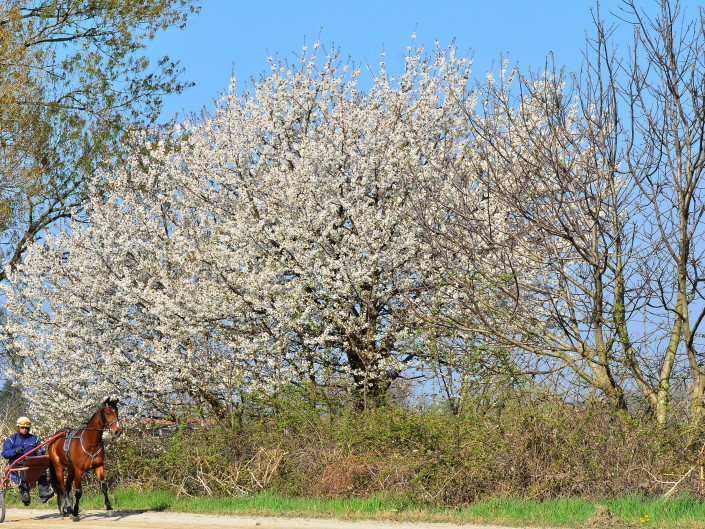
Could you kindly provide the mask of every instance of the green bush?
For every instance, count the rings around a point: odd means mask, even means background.
[[[344,407],[333,410],[295,399],[285,405],[256,407],[255,411],[221,423],[188,421],[166,427],[133,429],[127,432],[128,439],[109,448],[108,472],[114,484],[144,488],[168,488],[178,494],[234,495],[265,491],[292,496],[367,497],[380,494],[404,500],[447,506],[463,506],[481,498],[506,497],[537,499],[580,497],[599,498],[636,494],[655,495],[663,493],[693,466],[701,464],[697,457],[705,439],[703,428],[684,425],[659,426],[610,412],[597,402],[574,405],[541,396],[522,395],[498,409],[488,408],[458,416],[436,409],[416,411],[390,406],[360,413]],[[700,494],[701,487],[699,470],[680,483],[678,492]]]

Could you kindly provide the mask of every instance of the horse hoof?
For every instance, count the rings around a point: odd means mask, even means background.
[[[78,522],[80,519],[78,515],[71,515],[71,519],[75,522]]]

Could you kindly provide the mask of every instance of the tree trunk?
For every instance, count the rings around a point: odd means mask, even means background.
[[[376,408],[384,404],[386,399],[387,393],[392,383],[398,374],[390,377],[387,372],[381,373],[378,372],[379,361],[376,354],[370,359],[356,351],[351,351],[347,353],[348,359],[352,372],[353,386],[351,392],[355,408],[360,411]]]

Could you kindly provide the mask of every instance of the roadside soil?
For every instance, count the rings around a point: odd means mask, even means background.
[[[223,528],[236,529],[455,529],[461,527],[465,529],[511,529],[497,526],[457,525],[450,524],[367,521],[363,520],[353,521],[343,521],[331,519],[306,519],[298,518],[225,516],[167,512],[143,511],[115,511],[112,516],[104,511],[86,511],[80,513],[80,519],[74,527],[82,529],[103,529],[107,528],[124,529],[199,529],[204,528],[219,529]],[[58,512],[36,509],[8,508],[3,526],[27,529],[49,529],[53,527],[64,527],[74,523],[70,517],[62,518]]]

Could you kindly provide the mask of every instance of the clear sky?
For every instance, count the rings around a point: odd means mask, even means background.
[[[171,29],[161,34],[149,45],[148,54],[155,58],[165,55],[180,61],[186,69],[185,78],[197,84],[182,95],[166,97],[162,117],[167,118],[214,107],[211,101],[227,90],[232,73],[236,76],[238,93],[251,78],[256,78],[267,69],[267,54],[291,59],[293,52],[300,51],[304,41],[312,43],[319,38],[323,44],[336,43],[344,57],[350,56],[355,62],[366,61],[373,65],[379,64],[381,51],[386,52],[386,61],[391,71],[403,64],[403,57],[414,33],[418,36],[416,42],[430,48],[436,39],[443,47],[454,40],[459,50],[470,53],[474,59],[473,72],[479,77],[498,63],[502,53],[522,68],[541,69],[548,53],[553,52],[557,64],[566,66],[568,71],[579,70],[587,33],[592,35],[592,0],[354,0],[247,0],[201,0],[201,11],[183,30]],[[600,4],[603,17],[619,10],[620,0],[603,0]],[[684,0],[689,16],[696,16],[696,0]],[[652,7],[655,0],[636,0],[641,5]],[[628,32],[622,31],[624,46],[629,44]]]

